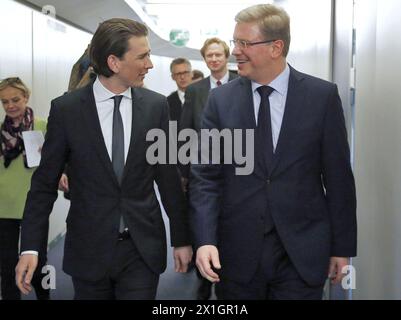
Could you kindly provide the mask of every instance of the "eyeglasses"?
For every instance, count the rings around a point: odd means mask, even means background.
[[[264,41],[254,42],[250,42],[245,40],[241,40],[235,39],[234,40],[230,40],[230,44],[234,49],[234,47],[238,47],[241,49],[246,49],[249,47],[261,44],[266,44],[271,43],[277,41],[277,39],[268,40]]]
[[[190,71],[182,71],[184,72],[172,73],[172,75],[176,77],[179,76],[187,76],[192,72]]]

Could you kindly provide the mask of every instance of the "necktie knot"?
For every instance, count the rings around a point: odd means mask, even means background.
[[[266,99],[267,98],[271,95],[274,90],[272,87],[268,86],[262,86],[258,88],[257,89],[257,90],[262,99]]]
[[[220,80],[219,80],[216,82],[217,86],[221,86],[222,84]]]
[[[119,107],[121,103],[123,96],[121,95],[117,95],[111,98],[114,100],[114,107],[115,109],[119,109]]]

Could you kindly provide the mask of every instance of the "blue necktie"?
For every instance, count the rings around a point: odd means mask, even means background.
[[[258,148],[260,148],[259,152],[262,158],[261,159],[265,166],[266,175],[269,175],[268,169],[271,166],[273,158],[273,143],[272,136],[271,119],[269,97],[274,90],[274,89],[268,86],[260,86],[257,90],[260,95],[261,99],[259,111],[258,116],[258,122],[256,130],[256,137],[258,140]]]
[[[255,153],[258,157],[259,163],[261,163],[264,171],[267,189],[269,185],[269,178],[270,174],[269,169],[271,166],[273,158],[273,147],[271,123],[270,108],[269,97],[274,90],[273,88],[266,86],[262,86],[257,89],[261,97],[261,100],[258,115],[258,121],[256,131],[256,138]],[[269,205],[266,206],[266,211],[263,217],[264,225],[264,234],[267,234],[274,229],[274,222],[270,210]],[[269,193],[269,189],[265,190]]]

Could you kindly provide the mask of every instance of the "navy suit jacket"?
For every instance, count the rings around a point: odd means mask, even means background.
[[[233,280],[247,283],[255,273],[261,256],[264,233],[263,217],[269,207],[277,231],[289,256],[302,278],[311,285],[321,285],[327,277],[330,256],[351,257],[356,255],[356,200],[354,179],[350,164],[350,155],[342,106],[336,85],[299,72],[291,68],[286,106],[278,143],[267,179],[258,163],[255,162],[255,170],[250,176],[235,176],[236,165],[191,165],[190,194],[191,216],[196,246],[213,245],[218,246],[222,267],[222,275]],[[251,83],[248,79],[238,78],[212,91],[203,115],[202,128],[221,130],[225,128],[256,129]]]

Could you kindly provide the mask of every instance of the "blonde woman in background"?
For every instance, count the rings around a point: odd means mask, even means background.
[[[21,300],[20,292],[15,283],[15,270],[18,260],[18,246],[20,230],[20,223],[22,218],[25,201],[34,169],[28,168],[24,145],[21,132],[39,130],[45,133],[46,127],[46,122],[35,118],[33,110],[27,106],[30,95],[30,91],[24,83],[17,77],[4,79],[0,83],[0,99],[6,114],[1,124],[0,140],[1,144],[0,151],[0,245],[1,295],[3,300]],[[43,248],[39,255],[39,265],[38,272],[34,274],[33,283],[38,300],[49,300],[49,290],[42,289],[41,281],[44,276],[40,272],[47,259],[47,248]]]

